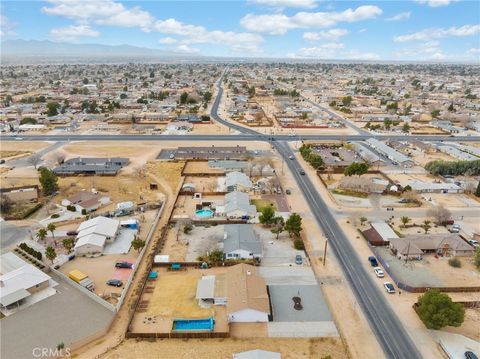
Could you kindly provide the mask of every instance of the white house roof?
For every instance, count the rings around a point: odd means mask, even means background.
[[[105,217],[100,216],[95,218],[88,220],[80,224],[78,228],[78,233],[77,237],[79,238],[91,233],[95,233],[102,234],[108,237],[111,237],[115,235],[118,229],[119,225],[119,220],[112,219]]]
[[[239,353],[234,353],[233,355],[233,359],[281,359],[281,354],[276,352],[272,352],[258,349],[254,349],[256,350],[247,351]]]
[[[249,215],[254,216],[256,213],[256,207],[250,204],[250,202],[248,194],[241,192],[235,191],[229,193],[225,195],[225,213],[230,213],[239,210],[244,212]]]
[[[0,280],[2,284],[0,287],[0,303],[5,306],[13,303],[28,296],[25,292],[28,289],[46,281],[50,280],[50,276],[49,276],[34,266],[25,262],[24,265],[1,275]],[[4,255],[0,256],[3,262]]]
[[[83,246],[86,245],[92,245],[104,247],[106,240],[106,236],[94,233],[93,233],[82,236],[82,237],[77,240],[77,241],[74,248],[78,248]]]
[[[385,240],[387,240],[391,238],[398,238],[398,236],[389,225],[385,222],[371,222],[371,227],[375,229],[380,236]]]
[[[234,171],[226,174],[226,187],[240,185],[248,188],[252,187],[252,183],[247,175],[241,172]]]
[[[215,294],[215,275],[208,275],[204,276],[199,280],[197,284],[196,295],[196,299],[210,299],[214,298]]]
[[[430,191],[439,190],[459,190],[462,188],[457,185],[453,183],[436,183],[432,182],[432,183],[420,181],[406,181],[401,183],[402,187],[406,187],[408,185],[413,189],[411,190],[419,191],[432,190]]]

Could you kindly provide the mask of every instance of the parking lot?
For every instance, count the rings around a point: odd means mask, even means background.
[[[136,252],[133,253],[124,255],[110,255],[93,258],[83,257],[77,257],[73,260],[65,263],[60,269],[61,272],[68,276],[69,272],[76,269],[89,276],[95,283],[95,293],[100,296],[109,296],[111,293],[120,294],[124,287],[119,287],[109,286],[105,283],[110,279],[117,279],[122,280],[124,284],[128,279],[133,269],[123,269],[115,268],[115,264],[116,260],[127,261],[131,263],[136,263]]]

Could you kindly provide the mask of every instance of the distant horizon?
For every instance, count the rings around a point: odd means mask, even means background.
[[[0,40],[52,41],[62,44],[96,44],[108,46],[126,45],[175,54],[180,57],[249,58],[323,61],[333,59],[339,61],[393,61],[441,63],[480,63],[480,41],[479,4],[474,1],[449,0],[379,1],[257,0],[235,1],[144,1],[95,0],[47,0],[43,1],[3,1],[0,17]]]
[[[0,44],[27,43],[46,43],[60,46],[67,45],[69,48],[74,47],[82,48],[87,47],[97,47],[119,49],[123,47],[133,47],[140,50],[147,50],[162,53],[158,55],[145,53],[135,54],[124,53],[120,54],[110,53],[100,53],[92,55],[80,54],[61,54],[47,55],[34,52],[30,48],[21,49],[25,52],[19,53],[9,53],[8,47],[3,48],[1,56],[2,62],[2,66],[10,66],[21,58],[23,61],[19,62],[19,65],[52,64],[61,64],[68,60],[78,59],[77,64],[86,64],[90,63],[101,64],[110,64],[115,60],[119,63],[136,62],[135,59],[142,59],[141,63],[170,62],[177,60],[189,61],[187,63],[218,61],[216,62],[236,63],[240,62],[247,63],[252,63],[259,62],[266,63],[270,62],[289,63],[346,63],[385,64],[413,64],[426,65],[430,64],[447,65],[480,65],[474,60],[466,60],[460,61],[450,60],[405,60],[385,59],[381,60],[328,58],[320,59],[304,58],[270,57],[213,56],[198,54],[184,54],[159,50],[154,48],[142,47],[126,43],[124,44],[112,45],[92,42],[79,44],[74,44],[66,42],[47,40],[36,40],[16,39],[14,40],[2,40]],[[103,57],[105,62],[99,61]],[[123,58],[126,59],[123,61],[117,61]],[[31,61],[35,59],[40,62]]]

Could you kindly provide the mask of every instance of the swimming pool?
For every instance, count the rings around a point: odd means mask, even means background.
[[[197,210],[195,213],[197,217],[204,218],[212,217],[214,212],[210,209],[200,209],[202,210]]]
[[[213,331],[214,323],[213,317],[202,319],[194,319],[190,320],[184,319],[175,319],[173,323],[173,330],[180,331],[195,331],[206,330]]]

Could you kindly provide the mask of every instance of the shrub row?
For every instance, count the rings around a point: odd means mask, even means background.
[[[19,246],[21,249],[35,258],[39,260],[42,260],[42,253],[33,249],[34,248],[29,247],[26,243],[22,242]]]

